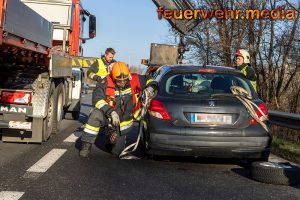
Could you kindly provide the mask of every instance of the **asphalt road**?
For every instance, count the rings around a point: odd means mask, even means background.
[[[0,143],[0,199],[26,199],[30,200],[37,199],[140,199],[258,199],[266,200],[271,199],[279,199],[300,200],[300,186],[293,187],[267,184],[257,182],[250,179],[248,170],[243,168],[237,161],[229,160],[194,158],[186,159],[161,157],[157,159],[120,160],[94,146],[92,150],[91,158],[87,159],[80,158],[74,142],[65,140],[82,124],[80,122],[64,120],[62,125],[60,133],[51,137],[49,141],[41,145],[33,144]],[[90,109],[91,95],[86,95],[84,99],[80,121],[84,123]]]

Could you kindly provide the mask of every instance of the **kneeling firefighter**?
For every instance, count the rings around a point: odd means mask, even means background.
[[[138,74],[131,74],[127,66],[124,62],[116,62],[112,67],[111,73],[104,78],[94,91],[92,99],[93,104],[95,107],[90,114],[81,138],[82,142],[82,147],[79,153],[81,157],[88,157],[91,151],[92,144],[94,143],[98,134],[104,129],[110,133],[110,141],[112,145],[112,154],[119,155],[125,147],[126,136],[130,131],[132,127],[134,119],[139,119],[141,109],[141,105],[139,101],[139,96],[141,91],[149,97],[154,96],[154,86],[153,82],[149,82],[146,87],[146,77]]]

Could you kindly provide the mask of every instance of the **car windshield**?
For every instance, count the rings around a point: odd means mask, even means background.
[[[243,88],[247,91],[253,96],[256,97],[256,94],[249,80],[245,78],[238,76],[230,74],[214,73],[198,73],[194,73],[174,74],[168,74],[163,78],[162,83],[163,87],[161,89],[162,92],[168,95],[181,97],[210,96],[216,94],[231,94],[230,86],[239,86]]]

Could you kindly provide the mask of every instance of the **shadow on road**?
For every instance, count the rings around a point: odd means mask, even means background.
[[[245,168],[234,168],[232,169],[231,170],[231,171],[243,177],[248,178],[250,179],[251,177],[250,170]]]
[[[94,106],[90,104],[81,103],[82,106],[84,106],[88,107],[93,108]]]

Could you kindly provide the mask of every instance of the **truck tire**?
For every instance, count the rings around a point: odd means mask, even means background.
[[[49,133],[50,135],[53,131],[55,115],[57,96],[55,90],[55,85],[52,81],[50,88],[50,92],[48,102],[48,110],[47,115],[43,124],[45,123],[45,125],[47,128],[47,132],[44,132],[43,130],[43,140],[45,134],[45,140],[47,136],[49,139]],[[44,128],[43,129],[44,131]]]
[[[53,124],[52,133],[55,134],[59,133],[60,124],[63,118],[63,95],[63,83],[59,83],[55,89],[55,96],[54,94],[55,100],[55,104],[53,112]]]
[[[251,176],[254,180],[265,183],[280,185],[295,185],[300,182],[300,168],[289,163],[285,163],[263,162],[253,162],[251,168]]]

